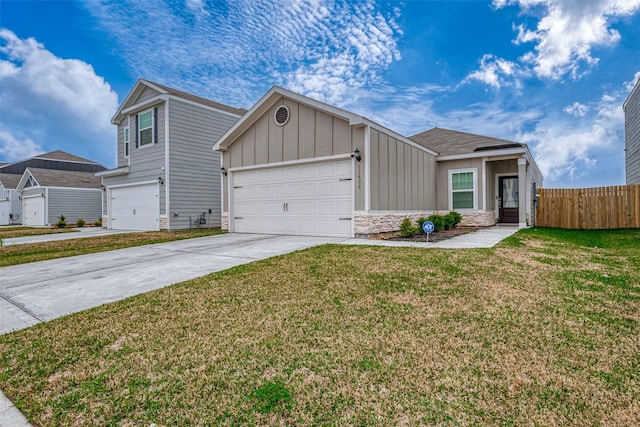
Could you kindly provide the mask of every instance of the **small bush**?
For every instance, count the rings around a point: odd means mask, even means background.
[[[100,218],[98,218],[94,223],[93,225],[96,227],[101,227],[102,225],[102,219]]]
[[[414,226],[410,218],[404,218],[400,226],[400,232],[402,237],[411,237],[415,236],[418,232],[418,227]]]
[[[416,220],[416,224],[418,225],[418,229],[421,234],[425,234],[422,227],[425,222],[429,219],[425,217],[421,217]]]
[[[454,227],[461,222],[462,217],[459,213],[455,211],[451,211],[448,215],[452,216],[454,220]]]
[[[85,220],[82,218],[78,218],[76,221],[76,227],[84,227],[85,224]]]
[[[438,232],[444,230],[445,225],[444,216],[437,214],[432,214],[426,219],[434,224],[434,231]]]
[[[65,219],[64,215],[60,215],[55,225],[58,228],[64,228],[67,226],[66,221],[66,217]]]

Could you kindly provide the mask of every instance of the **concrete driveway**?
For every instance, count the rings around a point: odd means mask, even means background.
[[[0,334],[24,328],[68,314],[104,304],[239,265],[326,243],[337,243],[346,239],[333,238],[247,234],[225,234],[220,235],[151,245],[0,268]]]

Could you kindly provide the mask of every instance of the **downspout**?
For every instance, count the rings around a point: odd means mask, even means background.
[[[45,221],[45,226],[49,226],[50,225],[49,218],[49,210],[48,206],[49,198],[49,189],[47,186],[44,190],[44,196],[45,200],[44,201],[45,213],[44,217]]]
[[[167,224],[167,230],[171,230],[171,221],[172,217],[170,207],[170,167],[169,156],[170,152],[169,145],[169,103],[171,99],[167,98],[165,104],[164,131],[165,129],[165,168],[164,166],[165,172],[164,182],[165,190],[165,212]]]
[[[482,192],[483,190],[482,209],[484,211],[486,211],[486,201],[488,196],[487,179],[486,173],[487,171],[486,167],[487,157],[483,157],[482,160]]]
[[[365,170],[365,195],[364,200],[365,204],[364,209],[367,214],[370,210],[370,172],[371,168],[370,159],[370,126],[366,124],[365,128],[364,141],[365,146],[364,148]]]

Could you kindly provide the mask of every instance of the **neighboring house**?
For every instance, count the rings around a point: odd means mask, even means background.
[[[26,226],[50,226],[55,224],[62,214],[69,223],[75,223],[77,219],[81,218],[88,222],[92,222],[100,218],[102,207],[102,193],[100,179],[96,177],[94,172],[82,172],[48,169],[43,169],[28,167],[24,172],[17,186],[16,190],[20,192],[22,205],[22,224]]]
[[[18,224],[22,223],[22,205],[19,192],[17,188],[19,182],[27,168],[47,169],[60,171],[93,173],[107,169],[103,166],[93,161],[59,150],[50,152],[38,155],[25,159],[10,163],[4,163],[0,164],[0,225],[11,224]]]
[[[411,136],[410,139],[439,153],[437,159],[437,186],[435,210],[455,210],[465,214],[466,222],[481,225],[491,225],[497,220],[503,223],[518,224],[522,227],[533,224],[534,216],[534,200],[537,188],[542,186],[543,178],[526,144],[446,129],[436,128]]]
[[[525,144],[438,129],[407,138],[366,118],[278,87],[273,87],[234,125],[219,139],[213,148],[222,152],[222,227],[233,232],[251,232],[348,237],[398,229],[401,220],[406,217],[414,219],[438,211],[458,210],[468,224],[493,225],[497,218],[525,226],[534,193],[533,182],[541,184],[542,178]],[[519,200],[522,194],[526,201]]]
[[[231,107],[145,80],[139,79],[111,120],[117,127],[117,168],[95,174],[101,178],[104,190],[103,214],[103,227],[114,229],[126,229],[149,230],[190,228],[203,214],[208,226],[220,227],[220,155],[211,151],[211,143],[216,140],[247,111]]]
[[[6,225],[20,223],[20,215],[21,211],[19,194],[16,189],[21,177],[19,174],[10,174],[0,173],[0,225]]]
[[[623,109],[625,117],[625,158],[626,184],[640,184],[640,78],[635,84],[628,97],[623,105]]]

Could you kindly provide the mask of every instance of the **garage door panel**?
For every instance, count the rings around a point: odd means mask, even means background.
[[[159,188],[157,184],[148,184],[120,187],[110,189],[111,199],[110,223],[112,229],[151,230],[159,230]]]
[[[244,171],[235,173],[233,198],[234,210],[234,231],[239,232],[266,232],[280,234],[318,235],[331,236],[351,236],[352,232],[353,200],[351,174],[351,160],[338,162],[293,166],[255,171]],[[237,188],[241,182],[243,188]],[[251,179],[244,175],[252,175]],[[249,183],[255,178],[255,183]]]
[[[39,195],[35,197],[25,197],[23,200],[23,210],[22,214],[23,218],[23,225],[30,226],[45,226],[45,198]]]

